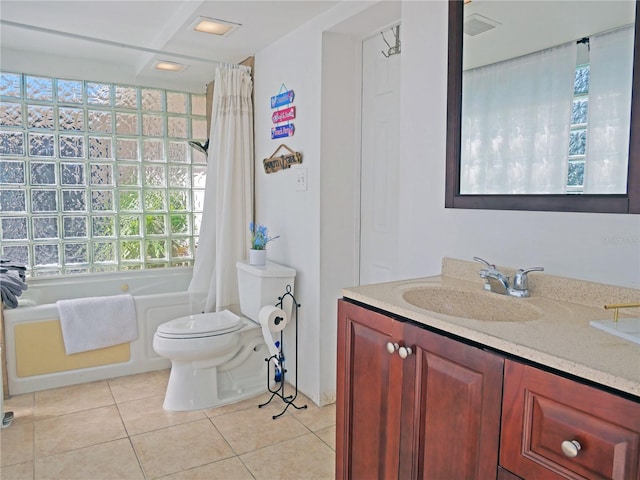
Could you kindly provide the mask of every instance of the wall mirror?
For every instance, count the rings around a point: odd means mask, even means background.
[[[640,56],[637,0],[580,2],[570,1],[541,2],[537,1],[449,0],[448,98],[445,207],[456,208],[623,213],[640,213]]]

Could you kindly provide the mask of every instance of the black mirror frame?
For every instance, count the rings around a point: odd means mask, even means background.
[[[634,53],[629,152],[627,194],[605,195],[581,194],[525,195],[460,195],[460,175],[462,83],[462,58],[464,5],[463,0],[449,0],[448,66],[447,97],[447,130],[445,204],[446,208],[579,212],[610,213],[640,213],[640,27],[640,0],[636,0]]]

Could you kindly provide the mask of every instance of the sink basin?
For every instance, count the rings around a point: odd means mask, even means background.
[[[437,287],[418,287],[407,291],[403,295],[403,299],[414,306],[430,311],[451,316],[484,321],[505,322],[519,322],[535,320],[541,317],[541,311],[523,299],[515,298],[483,291],[473,292]]]

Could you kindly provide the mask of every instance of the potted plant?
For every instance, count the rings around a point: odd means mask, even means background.
[[[269,237],[267,227],[259,224],[254,224],[254,222],[250,222],[249,227],[251,235],[251,247],[249,253],[249,265],[265,265],[266,261],[266,249],[268,242],[279,238],[279,236]]]

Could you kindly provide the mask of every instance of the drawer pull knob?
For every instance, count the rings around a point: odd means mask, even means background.
[[[399,356],[403,359],[405,359],[410,355],[412,354],[412,349],[409,347],[400,347],[398,352]]]
[[[392,354],[396,352],[399,348],[399,345],[396,343],[388,342],[386,347],[388,352],[388,353]]]
[[[576,457],[581,449],[581,446],[579,442],[575,440],[564,440],[561,445],[562,451],[565,456],[572,458]]]

